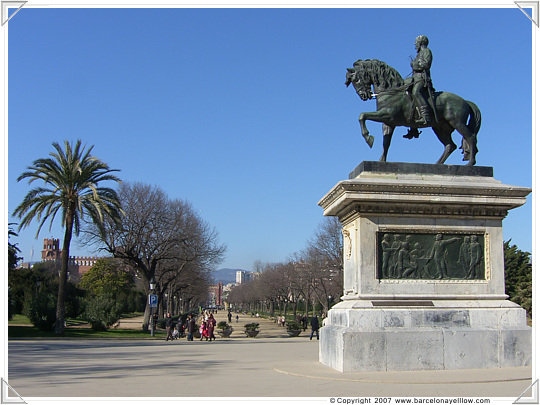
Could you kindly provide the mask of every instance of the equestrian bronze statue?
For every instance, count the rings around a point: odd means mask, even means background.
[[[379,161],[386,161],[388,152],[395,127],[400,126],[410,127],[409,133],[403,137],[410,139],[419,135],[418,128],[431,127],[444,146],[444,151],[436,164],[443,164],[457,147],[450,136],[455,129],[463,136],[461,147],[464,161],[468,161],[468,165],[476,165],[477,143],[477,136],[481,123],[481,112],[475,104],[449,92],[436,92],[433,88],[429,71],[432,57],[431,52],[427,47],[427,37],[419,36],[416,40],[417,57],[410,63],[413,70],[412,77],[404,80],[396,70],[380,60],[359,60],[354,63],[353,68],[347,68],[345,86],[353,85],[360,98],[364,101],[376,97],[378,111],[361,113],[359,118],[362,134],[369,146],[373,146],[374,138],[369,132],[364,121],[369,120],[383,123],[383,153]]]

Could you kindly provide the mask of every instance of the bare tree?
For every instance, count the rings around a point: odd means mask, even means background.
[[[331,303],[338,300],[343,291],[343,247],[341,226],[337,218],[326,218],[319,226],[303,251],[291,255],[288,261],[283,263],[263,263],[258,260],[254,262],[254,269],[260,273],[259,277],[253,281],[233,288],[228,298],[229,302],[252,308],[262,302],[269,306],[268,310],[272,315],[277,307],[280,314],[286,315],[289,303],[293,305],[293,312],[296,317],[298,302],[303,299],[306,304],[305,310],[307,316],[307,307],[311,302],[315,313],[314,304],[319,302],[326,312],[330,309]]]
[[[303,257],[309,275],[308,278],[316,298],[327,312],[331,304],[331,301],[336,300],[343,294],[343,238],[341,225],[336,217],[325,218],[325,219],[319,226],[314,235],[308,242],[308,246],[303,252]]]
[[[119,224],[109,221],[104,238],[91,227],[86,230],[89,242],[98,244],[103,249],[130,265],[141,278],[148,292],[149,281],[153,278],[157,281],[156,291],[160,304],[166,291],[170,291],[169,287],[184,276],[190,274],[207,272],[222,260],[226,247],[218,243],[218,233],[198,216],[190,203],[179,199],[170,200],[161,188],[140,183],[122,183],[118,193],[125,214]],[[143,326],[144,330],[148,328],[150,311],[147,304]],[[208,277],[193,277],[200,282]]]

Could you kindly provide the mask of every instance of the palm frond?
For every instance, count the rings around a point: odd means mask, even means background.
[[[109,168],[107,164],[92,155],[93,146],[86,148],[80,139],[73,145],[66,140],[63,146],[56,142],[52,143],[54,150],[48,157],[35,160],[32,165],[17,178],[18,182],[27,178],[29,185],[36,181],[42,181],[44,186],[34,188],[30,190],[21,203],[14,211],[14,216],[21,218],[19,230],[28,226],[35,218],[39,223],[37,236],[48,219],[52,223],[60,211],[62,216],[62,226],[65,226],[68,212],[73,212],[73,225],[75,234],[79,233],[81,220],[86,214],[95,222],[103,222],[105,213],[113,218],[121,213],[121,206],[115,191],[109,188],[98,187],[100,183],[107,181],[121,182],[119,178],[112,173],[120,170]]]

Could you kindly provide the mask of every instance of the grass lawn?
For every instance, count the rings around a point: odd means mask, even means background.
[[[29,318],[25,316],[20,314],[17,314],[13,316],[12,320],[8,321],[8,325],[19,325],[32,326],[32,324],[29,319]]]
[[[120,338],[141,339],[152,339],[150,332],[146,332],[141,330],[119,329],[113,329],[105,331],[95,331],[90,328],[74,328],[66,327],[64,334],[61,338],[77,338],[81,339],[88,338],[107,338],[116,339]],[[35,327],[31,326],[9,326],[8,331],[8,339],[29,338],[58,338],[53,331],[50,332],[42,331]],[[154,339],[161,339],[165,336],[165,332],[161,331],[156,331]]]
[[[77,338],[82,339],[86,338],[137,339],[152,339],[150,332],[146,332],[142,330],[128,329],[110,329],[106,331],[96,331],[92,330],[86,321],[75,319],[66,319],[66,326],[63,338]],[[42,331],[32,325],[28,318],[23,315],[14,315],[12,320],[8,321],[8,339],[29,338],[58,338],[53,331],[50,332]],[[160,330],[156,330],[154,339],[160,339],[165,336],[165,332]],[[142,315],[142,313],[124,315],[123,318],[130,318]]]

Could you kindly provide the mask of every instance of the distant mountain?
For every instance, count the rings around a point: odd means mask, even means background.
[[[245,271],[247,270],[240,269],[236,269],[222,268],[224,269],[219,269],[213,272],[213,275],[214,283],[222,282],[224,285],[229,283],[233,283],[236,282],[236,272],[239,271]]]

